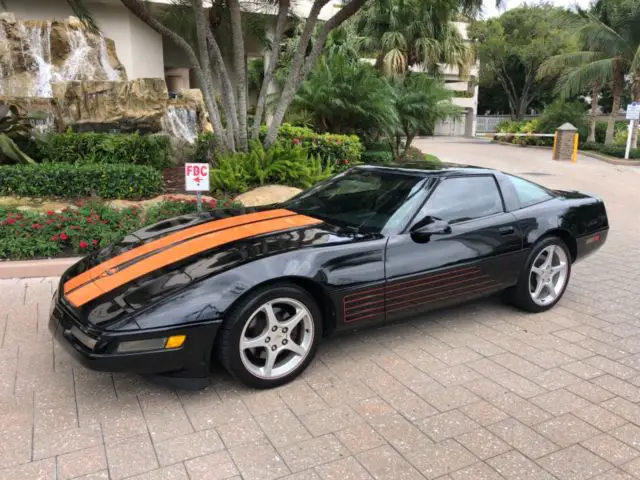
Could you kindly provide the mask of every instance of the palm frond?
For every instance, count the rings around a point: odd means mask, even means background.
[[[565,98],[584,93],[590,89],[594,83],[604,85],[610,83],[613,79],[615,67],[615,60],[608,58],[606,59],[598,60],[570,70],[563,74],[558,82],[557,93]]]
[[[537,78],[540,79],[558,75],[567,70],[572,68],[576,68],[594,61],[602,59],[603,55],[599,52],[585,51],[579,51],[577,52],[571,52],[554,56],[547,59],[540,67],[537,74]]]

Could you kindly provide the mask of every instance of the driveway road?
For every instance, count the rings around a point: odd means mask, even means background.
[[[416,145],[444,160],[499,168],[524,176],[551,187],[585,190],[605,198],[613,230],[600,253],[576,266],[566,296],[553,311],[534,316],[523,314],[492,299],[434,313],[415,321],[327,341],[310,369],[292,384],[272,391],[248,391],[219,371],[213,375],[212,386],[201,392],[174,391],[131,375],[100,374],[80,368],[51,339],[46,327],[50,299],[56,279],[4,280],[0,286],[0,479],[247,479],[374,479],[378,480],[437,479],[448,480],[519,479],[604,480],[640,478],[640,215],[640,171],[630,167],[618,167],[580,156],[576,164],[551,162],[550,151],[499,146],[476,140],[419,140]]]

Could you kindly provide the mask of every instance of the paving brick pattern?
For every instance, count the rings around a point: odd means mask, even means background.
[[[416,320],[326,341],[312,366],[295,383],[270,391],[250,391],[217,370],[210,387],[200,392],[175,391],[133,375],[95,373],[79,367],[50,337],[46,325],[55,279],[4,280],[0,287],[0,479],[168,479],[409,480],[558,479],[563,480],[640,478],[640,218],[640,172],[630,167],[617,167],[581,157],[576,165],[550,161],[550,152],[477,143],[427,140],[419,146],[448,160],[488,165],[521,174],[552,187],[575,188],[598,194],[606,199],[612,226],[609,241],[599,254],[575,266],[570,286],[562,302],[551,312],[530,316],[490,299],[430,314]]]

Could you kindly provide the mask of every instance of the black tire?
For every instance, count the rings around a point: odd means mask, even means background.
[[[551,309],[558,303],[564,294],[571,278],[571,254],[565,243],[561,238],[554,236],[549,236],[542,239],[534,245],[529,255],[516,285],[505,292],[505,297],[508,302],[525,311],[535,313],[543,312]],[[544,305],[540,305],[533,300],[531,295],[529,286],[531,269],[535,260],[540,252],[551,245],[558,247],[563,249],[567,259],[567,277],[564,285],[561,291],[553,301]]]
[[[303,289],[291,283],[284,282],[267,286],[249,294],[232,307],[221,327],[217,336],[217,352],[220,362],[229,373],[247,386],[260,389],[273,388],[287,383],[291,381],[304,371],[314,358],[323,330],[321,313],[314,299]],[[240,350],[240,341],[245,325],[250,319],[252,314],[262,305],[269,301],[278,298],[290,298],[303,304],[311,314],[313,326],[313,340],[302,362],[293,370],[285,375],[272,379],[259,378],[246,368],[242,360]]]

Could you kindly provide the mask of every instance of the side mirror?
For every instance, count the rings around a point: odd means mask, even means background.
[[[427,243],[432,235],[451,233],[451,228],[448,222],[444,220],[429,216],[428,216],[423,219],[414,225],[410,233],[413,240],[418,243]]]

